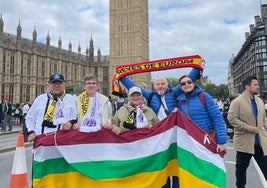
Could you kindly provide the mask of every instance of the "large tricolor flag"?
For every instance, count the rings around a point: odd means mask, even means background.
[[[216,153],[216,145],[215,141],[183,115],[182,113],[178,112],[171,115],[158,123],[151,129],[144,128],[127,131],[118,136],[114,134],[109,130],[105,129],[92,133],[83,133],[76,130],[70,131],[60,131],[45,135],[38,136],[34,144],[33,183],[33,188],[57,188],[61,187],[68,188],[86,188],[90,187],[103,188],[159,188],[165,184],[168,176],[179,176],[180,188],[194,188],[198,187],[213,188],[217,187],[226,188],[226,172],[223,160],[223,154],[220,155]]]

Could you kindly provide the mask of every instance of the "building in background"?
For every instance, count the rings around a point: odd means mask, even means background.
[[[72,44],[70,40],[68,50],[62,49],[62,41],[59,36],[57,47],[50,45],[50,37],[48,32],[45,44],[37,42],[37,33],[36,28],[33,29],[32,40],[28,39],[22,37],[22,28],[19,21],[17,28],[17,36],[4,32],[4,22],[1,14],[0,23],[0,99],[7,95],[13,103],[19,103],[28,100],[32,101],[38,95],[46,91],[49,77],[52,73],[59,72],[65,76],[67,86],[81,87],[83,78],[87,74],[95,74],[98,78],[100,85],[100,92],[108,96],[111,94],[111,82],[113,78],[114,68],[118,65],[148,61],[149,55],[148,0],[135,0],[127,1],[115,0],[109,2],[110,10],[110,55],[102,56],[99,48],[95,57],[92,35],[89,44],[89,49],[84,53],[81,52],[81,47],[77,46],[77,53],[72,51]],[[130,76],[139,86],[151,88],[151,72]]]
[[[229,74],[228,78],[228,82],[232,82],[233,88],[231,88],[232,95],[237,95],[243,91],[242,85],[242,81],[249,75],[256,75],[259,81],[261,93],[261,96],[265,99],[267,99],[267,4],[261,4],[261,16],[258,15],[254,17],[256,23],[249,25],[250,31],[245,33],[245,41],[237,55],[231,60],[229,64],[231,72]]]
[[[17,28],[17,35],[14,35],[4,32],[4,22],[1,14],[0,23],[0,99],[3,99],[7,95],[13,103],[20,103],[28,100],[30,101],[34,100],[37,95],[46,91],[49,78],[52,73],[58,72],[64,74],[67,86],[82,87],[83,82],[82,81],[86,74],[93,74],[97,76],[100,84],[100,92],[108,96],[110,92],[109,83],[109,56],[102,56],[99,48],[95,57],[92,36],[89,43],[89,47],[83,55],[81,52],[81,48],[79,45],[77,48],[78,53],[72,51],[72,44],[70,40],[67,50],[62,49],[62,40],[59,38],[57,47],[51,46],[49,32],[47,35],[46,40],[46,44],[44,44],[37,42],[37,32],[35,27],[32,34],[32,40],[23,38],[22,35],[22,28],[19,21]]]
[[[148,4],[148,0],[113,0],[109,2],[109,9],[110,41],[110,77],[113,77],[114,69],[117,65],[129,64],[130,63],[145,62],[149,60],[149,28],[148,21],[149,23]],[[146,87],[151,89],[151,72],[147,73],[142,73],[135,75],[130,76],[136,83],[138,85],[142,87]]]

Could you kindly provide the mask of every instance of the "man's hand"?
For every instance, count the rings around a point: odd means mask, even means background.
[[[221,144],[223,145],[218,144],[217,147],[217,153],[220,153],[226,150],[226,144]]]
[[[121,134],[123,131],[121,128],[117,126],[113,126],[112,130],[111,128],[112,132],[113,132],[117,135]]]
[[[29,134],[27,139],[29,143],[30,142],[31,142],[35,140],[36,136],[37,135],[33,132],[34,133]]]
[[[107,122],[101,126],[105,127],[104,128],[108,129],[112,129],[113,127],[111,122]]]
[[[258,127],[251,126],[250,129],[251,132],[257,134],[258,132]]]
[[[68,130],[72,129],[72,123],[68,121],[69,122],[66,122],[63,126],[62,130]]]

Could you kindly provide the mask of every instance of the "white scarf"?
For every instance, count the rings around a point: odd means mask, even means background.
[[[136,109],[137,109],[136,112],[137,110],[136,119],[136,127],[139,128],[143,128],[147,126],[148,124],[148,122],[145,116],[145,114],[144,114],[142,109],[143,105],[138,105]]]
[[[79,130],[81,132],[95,132],[101,129],[101,109],[99,97],[98,91],[93,98],[93,100],[89,108],[85,114],[81,122],[81,126]]]

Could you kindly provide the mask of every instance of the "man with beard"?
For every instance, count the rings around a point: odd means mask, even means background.
[[[169,85],[165,77],[159,77],[155,79],[154,84],[154,89],[151,91],[141,88],[142,94],[145,99],[146,99],[148,107],[152,108],[160,120],[161,120],[167,117],[177,106],[177,102],[176,100],[178,96],[182,94],[182,91],[180,86],[178,85],[174,87],[169,87]],[[179,186],[178,178],[176,177],[172,177],[168,178],[167,183],[161,188],[178,188]],[[124,86],[129,90],[132,87],[137,85],[132,81],[132,80],[127,77],[124,77],[120,80]],[[189,75],[190,78],[194,81],[195,81],[200,78],[201,74],[199,69],[193,68]]]
[[[142,94],[145,99],[146,99],[147,103],[147,105],[153,109],[153,110],[157,115],[159,119],[160,120],[161,120],[168,116],[177,106],[177,102],[176,100],[178,96],[182,93],[182,91],[179,85],[178,85],[174,87],[169,87],[169,85],[165,77],[159,77],[155,79],[153,89],[152,91],[141,88]],[[127,77],[124,77],[120,80],[124,86],[129,90],[132,87],[137,85],[131,80],[131,79]],[[195,81],[200,78],[200,70],[195,68],[193,68],[189,75],[190,78],[194,81]]]
[[[267,180],[267,135],[265,121],[265,110],[263,101],[257,96],[260,92],[260,89],[257,77],[255,76],[249,76],[242,82],[243,89],[243,93],[231,102],[229,111],[228,112],[228,119],[230,123],[234,128],[234,138],[233,140],[234,148],[236,151],[236,166],[235,164],[236,186],[238,188],[245,188],[246,182],[246,172],[250,162],[251,157],[253,156],[260,168],[266,180]]]

